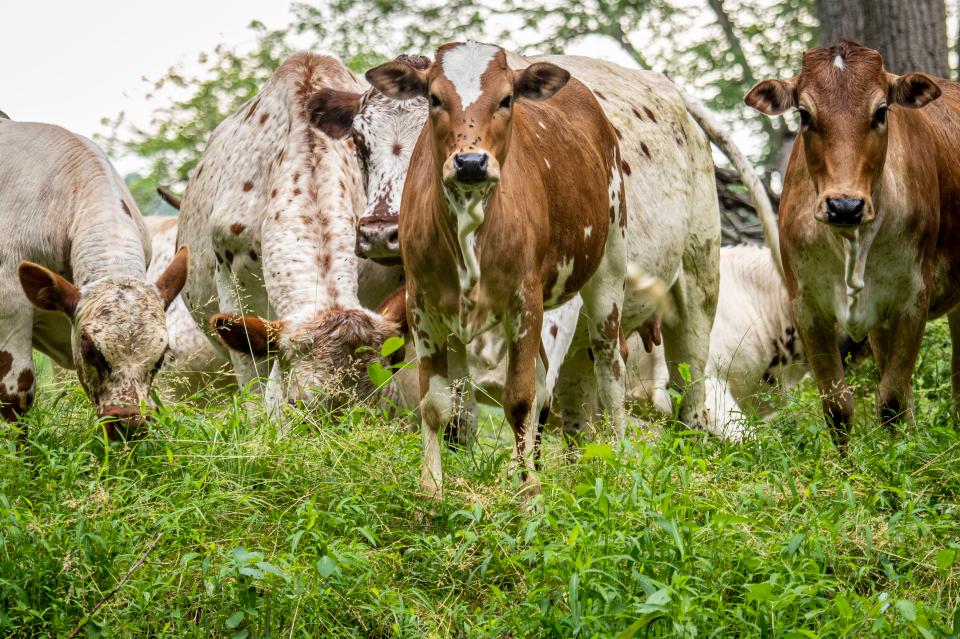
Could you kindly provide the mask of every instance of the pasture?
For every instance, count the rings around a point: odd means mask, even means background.
[[[919,423],[890,432],[879,427],[872,404],[877,380],[872,360],[854,368],[857,419],[847,457],[839,454],[825,429],[815,388],[809,380],[780,400],[782,408],[771,421],[757,424],[757,438],[742,444],[725,443],[665,422],[659,439],[628,438],[617,455],[604,434],[568,464],[558,438],[546,438],[542,497],[533,513],[520,512],[519,480],[509,472],[511,433],[496,410],[485,415],[480,442],[473,452],[445,453],[447,497],[428,512],[417,487],[421,440],[406,424],[360,408],[336,421],[320,409],[286,414],[282,424],[261,419],[243,403],[259,399],[231,394],[200,407],[210,396],[163,408],[147,437],[109,445],[74,377],[54,384],[47,364],[37,404],[27,417],[31,440],[21,452],[8,426],[0,469],[0,633],[7,637],[713,637],[954,637],[960,634],[960,474],[960,434],[949,417],[949,334],[944,320],[929,325],[914,381]]]

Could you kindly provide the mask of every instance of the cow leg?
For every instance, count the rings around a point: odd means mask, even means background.
[[[503,395],[504,413],[514,432],[516,460],[520,472],[523,500],[528,500],[541,492],[539,478],[535,472],[538,462],[540,424],[539,419],[540,406],[538,402],[537,391],[542,391],[542,382],[538,383],[537,362],[540,346],[542,318],[542,296],[538,285],[527,285],[524,298],[529,301],[529,306],[516,310],[513,317],[505,317],[503,323],[508,344],[508,363]]]
[[[442,347],[432,354],[421,354],[418,361],[421,397],[420,408],[422,419],[422,438],[424,457],[421,469],[421,489],[426,497],[437,500],[443,500],[441,445],[440,446],[440,432],[449,423],[452,416],[454,389],[448,376],[446,349]]]
[[[671,387],[683,393],[679,414],[680,421],[693,428],[706,429],[712,420],[705,405],[705,374],[710,335],[716,310],[719,282],[717,277],[708,277],[703,274],[716,272],[719,256],[716,248],[708,247],[693,257],[684,256],[682,272],[671,290],[676,310],[675,320],[662,326],[664,348],[669,370]],[[684,364],[689,368],[689,376],[682,375],[680,367]],[[699,264],[693,262],[695,258],[701,260]]]
[[[626,429],[625,394],[625,375],[626,367],[620,350],[621,318],[624,295],[624,270],[621,262],[614,254],[613,259],[606,259],[581,292],[584,303],[582,321],[586,322],[600,402],[607,413],[612,425],[615,437],[618,441],[624,438]],[[620,237],[619,229],[611,228],[608,238],[607,251],[611,249],[609,236]]]
[[[922,313],[915,317],[904,315],[896,316],[890,319],[888,331],[874,331],[885,343],[881,344],[871,334],[871,347],[880,349],[873,352],[882,366],[878,397],[879,416],[882,424],[889,425],[903,421],[910,425],[914,424],[912,385],[912,378],[926,323],[926,314]]]
[[[32,310],[24,305],[18,304],[16,308],[6,311],[0,311],[0,323],[6,334],[0,338],[0,419],[15,423],[32,405],[34,398],[34,389],[35,377],[32,356]],[[23,293],[9,292],[3,299],[23,299]],[[20,440],[25,442],[27,435],[25,424],[20,431]]]
[[[590,357],[589,348],[572,348],[561,366],[554,393],[554,404],[562,422],[562,430],[566,444],[572,448],[580,446],[588,433],[589,423],[596,414],[597,380]]]
[[[229,264],[222,264],[218,262],[216,269],[216,286],[218,297],[218,308],[221,313],[243,315],[244,310],[240,294],[240,286],[232,274]],[[238,383],[241,388],[245,387],[252,381],[268,377],[270,372],[266,361],[259,362],[247,353],[241,353],[233,349],[228,349],[229,355]],[[267,392],[262,387],[260,392]]]
[[[853,401],[852,394],[845,380],[843,366],[833,322],[805,318],[802,310],[798,309],[798,330],[805,352],[818,387],[823,412],[834,442],[839,448],[844,449],[848,440],[853,418]]]
[[[952,351],[951,360],[951,382],[952,398],[954,418],[960,417],[960,307],[948,314],[948,319],[950,331]]]
[[[451,336],[448,340],[447,360],[450,378],[455,381],[456,391],[454,398],[455,402],[452,417],[443,435],[448,444],[454,447],[467,447],[471,446],[476,437],[477,425],[477,413],[475,389],[469,376],[469,370],[467,364],[467,348],[459,339]]]

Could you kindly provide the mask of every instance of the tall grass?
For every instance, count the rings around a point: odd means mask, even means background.
[[[847,457],[837,454],[822,423],[814,389],[810,383],[781,399],[782,409],[772,421],[758,423],[756,439],[736,446],[667,424],[657,442],[631,440],[617,451],[602,436],[567,463],[560,440],[547,437],[541,507],[525,515],[518,500],[519,482],[510,469],[509,433],[494,412],[486,416],[479,445],[471,452],[445,453],[447,500],[431,506],[418,497],[419,438],[402,419],[389,421],[363,408],[337,419],[320,413],[292,413],[271,422],[244,407],[248,398],[226,395],[199,409],[199,402],[166,406],[148,437],[124,444],[108,444],[76,384],[47,385],[27,420],[31,438],[23,451],[7,435],[0,467],[0,635],[15,637],[68,636],[77,626],[84,637],[770,637],[959,636],[960,598],[960,435],[949,417],[949,342],[944,324],[931,324],[916,378],[918,425],[892,433],[878,427],[871,402],[876,382],[871,362],[857,368],[858,422]],[[143,562],[112,596],[107,596],[141,557]]]

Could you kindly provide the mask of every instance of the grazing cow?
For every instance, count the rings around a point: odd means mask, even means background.
[[[804,55],[799,75],[790,80],[763,80],[747,94],[745,103],[766,114],[777,115],[794,106],[800,111],[801,131],[788,164],[781,203],[780,231],[788,291],[794,305],[798,329],[818,385],[824,414],[838,443],[846,443],[853,414],[853,399],[845,380],[838,344],[838,327],[859,342],[867,335],[880,373],[878,402],[881,421],[913,420],[911,378],[927,319],[948,313],[953,343],[953,401],[960,397],[960,316],[955,309],[960,299],[960,253],[955,249],[960,238],[960,169],[955,154],[960,145],[960,84],[918,73],[896,76],[884,70],[880,53],[846,40],[832,47],[812,49]]]
[[[291,400],[312,400],[319,390],[325,399],[337,406],[351,397],[371,395],[374,389],[366,374],[366,365],[376,356],[380,343],[398,332],[395,324],[362,307],[358,295],[358,260],[354,253],[356,219],[363,204],[363,192],[353,142],[333,139],[311,123],[311,99],[325,89],[360,92],[365,87],[336,59],[299,52],[285,61],[256,97],[216,127],[183,196],[178,243],[194,247],[194,267],[182,294],[193,317],[201,325],[209,325],[228,350],[241,385],[270,372],[270,354],[278,354],[276,371],[285,373],[285,396]]]
[[[149,387],[162,362],[168,342],[163,312],[178,294],[187,275],[188,252],[185,246],[152,283],[146,278],[151,244],[134,199],[101,150],[88,140],[56,126],[0,119],[0,219],[6,234],[0,239],[0,268],[7,274],[0,279],[0,417],[13,421],[30,407],[34,396],[33,348],[42,351],[64,368],[75,368],[80,382],[101,418],[110,418],[110,435],[143,425],[142,405],[149,402]]]
[[[217,374],[227,369],[229,362],[213,345],[191,316],[180,295],[166,309],[166,323],[168,338],[168,350],[161,372],[161,379],[170,380],[178,395],[190,395],[208,387]],[[148,280],[158,277],[169,265],[175,256],[178,218],[174,216],[144,216],[144,221],[151,238],[152,248],[152,258],[147,270]],[[179,203],[179,198],[168,192],[162,197],[176,207]]]
[[[504,393],[504,412],[513,427],[525,496],[536,493],[539,485],[533,472],[538,447],[538,417],[547,362],[538,356],[543,309],[557,306],[581,291],[600,395],[618,436],[624,434],[623,369],[619,340],[625,273],[626,218],[619,146],[615,132],[590,91],[557,65],[541,62],[516,73],[507,66],[505,51],[492,45],[471,42],[446,44],[437,51],[437,61],[425,71],[395,60],[367,72],[367,79],[388,97],[401,100],[426,95],[431,111],[413,152],[401,202],[400,233],[407,286],[407,312],[418,356],[425,456],[420,483],[429,497],[442,497],[442,476],[438,433],[451,420],[451,370],[463,370],[464,346],[494,325],[502,324],[508,345],[508,370]]]

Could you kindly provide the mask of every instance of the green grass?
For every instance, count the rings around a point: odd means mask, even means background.
[[[960,434],[949,420],[949,342],[945,324],[931,324],[916,378],[919,425],[892,434],[878,427],[872,410],[873,363],[857,368],[858,424],[846,459],[830,444],[810,383],[786,397],[776,419],[759,424],[757,439],[737,446],[668,426],[656,443],[628,442],[616,453],[604,440],[587,446],[578,462],[564,463],[559,440],[548,437],[541,508],[524,515],[515,496],[520,485],[509,469],[508,435],[493,413],[485,421],[482,442],[472,453],[445,454],[448,498],[430,511],[418,497],[419,436],[400,420],[387,422],[362,409],[338,421],[317,413],[292,415],[280,425],[247,414],[240,398],[229,396],[205,409],[187,404],[166,407],[150,435],[134,443],[106,445],[87,402],[70,382],[58,388],[48,379],[29,420],[30,442],[21,452],[8,434],[0,466],[0,635],[18,637],[68,636],[159,537],[140,568],[87,621],[79,637],[775,637],[956,636],[960,630]]]

